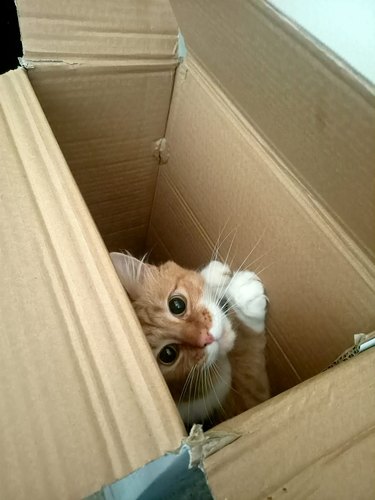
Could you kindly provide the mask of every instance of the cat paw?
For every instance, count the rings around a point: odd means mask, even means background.
[[[207,285],[213,289],[218,291],[221,290],[225,290],[229,284],[232,276],[232,273],[228,265],[224,264],[219,261],[211,261],[208,265],[201,270],[201,274],[203,277]]]
[[[263,285],[255,273],[248,271],[240,271],[233,276],[229,285],[227,295],[239,318],[243,323],[257,333],[263,332],[265,327],[265,320],[267,301]]]

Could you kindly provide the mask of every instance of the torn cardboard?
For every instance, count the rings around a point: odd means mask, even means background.
[[[327,368],[330,368],[350,359],[367,350],[375,346],[375,332],[372,332],[368,334],[360,333],[354,335],[354,345],[346,350]]]
[[[178,452],[174,453],[170,453],[146,465],[125,478],[105,487],[97,493],[87,498],[87,500],[158,500],[167,498],[171,500],[187,500],[193,498],[198,498],[201,500],[213,500],[204,472],[197,466],[189,468],[189,450],[187,446],[182,446]]]
[[[128,476],[110,485],[106,486],[100,491],[91,496],[86,500],[118,500],[126,498],[126,500],[158,500],[166,498],[179,500],[195,498],[213,500],[204,470],[204,459],[239,438],[239,434],[234,432],[212,431],[204,433],[201,425],[194,425],[188,437],[182,440],[181,446],[175,452],[170,452],[146,465]]]

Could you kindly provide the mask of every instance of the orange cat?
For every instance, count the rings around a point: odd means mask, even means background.
[[[185,269],[172,262],[168,262],[158,267],[148,264],[129,255],[112,252],[111,257],[120,279],[132,302],[145,334],[185,424],[208,422],[214,424],[238,414],[269,398],[269,387],[264,354],[266,341],[264,331],[266,300],[262,283],[255,274],[249,271],[231,272],[228,266],[214,260],[200,272]]]

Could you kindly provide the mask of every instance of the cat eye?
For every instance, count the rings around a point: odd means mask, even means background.
[[[173,315],[178,316],[182,315],[186,310],[186,300],[183,296],[179,295],[174,295],[176,296],[172,296],[169,300],[168,305],[170,311]]]
[[[171,344],[162,348],[158,355],[158,359],[161,363],[165,365],[169,365],[173,364],[176,360],[178,356],[179,351],[177,345]]]

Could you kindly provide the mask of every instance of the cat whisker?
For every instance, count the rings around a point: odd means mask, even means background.
[[[216,258],[218,251],[220,239],[229,221],[229,217],[227,220],[221,229],[220,228],[219,234],[213,247],[211,256],[211,260],[213,260]]]
[[[206,403],[206,388],[205,384],[206,376],[206,368],[204,364],[201,370],[201,375],[199,387],[199,392],[198,390],[201,399],[203,399],[203,401],[205,408],[206,417],[209,417],[208,409]],[[202,424],[203,422],[205,418],[202,418]]]
[[[217,303],[224,314],[228,316],[232,315],[237,312],[236,311],[236,307],[235,305],[231,305],[226,309],[225,310],[222,306],[221,308],[220,302],[225,296],[229,287],[230,282],[224,291],[223,295],[219,300]],[[257,276],[258,279],[262,273],[275,264],[276,263],[272,262],[271,263],[265,266],[259,270],[259,268],[257,268],[253,271]],[[233,275],[232,279],[237,275],[240,271],[236,271]],[[260,258],[264,257],[268,252],[266,252],[266,253],[259,257]],[[266,299],[268,303],[269,301],[268,297],[267,296]]]
[[[190,370],[187,376],[183,387],[179,398],[178,405],[180,404],[183,399],[183,398],[188,387],[189,382],[192,375],[193,370],[195,365],[193,365]]]
[[[230,277],[227,285],[225,285],[225,281],[226,281],[228,277],[226,274],[222,274],[219,283],[216,288],[215,293],[212,298],[213,302],[219,305],[221,301],[225,294],[223,291],[224,286],[226,291],[228,287],[231,279],[231,275]],[[228,255],[231,250],[234,239],[234,236],[233,238],[228,251]],[[226,259],[223,264],[224,265],[228,264],[227,263]]]
[[[233,231],[233,229],[230,231],[228,233],[222,241],[220,243],[220,240],[229,222],[229,216],[228,218],[224,225],[220,231],[216,242],[213,248],[212,255],[212,259],[210,260],[218,260],[219,251],[221,247],[226,240]]]
[[[255,263],[259,261],[265,257],[270,253],[271,249],[268,249],[266,252],[260,255],[256,258],[251,261],[246,267],[248,269],[252,268],[252,267]]]
[[[196,363],[193,368],[193,371],[189,386],[189,390],[188,405],[188,417],[187,422],[189,426],[190,424],[190,412],[191,394],[192,386],[195,376],[197,365]]]
[[[222,294],[222,296],[220,300],[224,297],[227,292],[231,282],[243,269],[246,261],[254,249],[256,247],[254,247],[252,251],[250,253],[244,260],[241,264],[239,268],[234,272],[230,281],[225,289]],[[271,251],[271,249],[266,252],[251,262],[248,267],[252,266],[254,263],[263,258]],[[260,274],[255,271],[255,274]]]
[[[220,231],[217,241],[214,246],[212,253],[211,261],[216,260],[223,262],[223,264],[227,264],[228,257],[231,252],[232,247],[237,234],[238,228],[237,226],[232,229],[220,242],[221,237],[229,221],[229,218]],[[215,290],[210,290],[209,297],[213,302],[217,303],[218,295],[221,295],[221,290],[226,276],[222,276],[221,280]],[[233,232],[233,234],[226,257],[224,260],[219,256],[219,251],[221,247],[227,239]]]
[[[219,406],[222,413],[225,418],[226,418],[226,413],[224,409],[216,392],[213,381],[212,379],[210,370],[207,371],[210,382],[211,388],[214,394]]]
[[[232,279],[241,271],[243,270],[247,261],[257,247],[260,243],[265,233],[265,228],[263,232],[253,247],[241,263],[234,274],[233,273]],[[232,245],[233,241],[233,239],[227,254],[227,258],[225,259],[224,263],[226,265],[229,254],[229,250],[230,252]],[[230,284],[230,282],[229,282],[223,293],[221,298],[225,296],[225,294],[227,291]],[[230,266],[231,267],[233,266],[234,256],[233,257]],[[255,261],[259,260],[259,258],[258,257]],[[219,291],[221,288],[220,286]]]
[[[255,244],[248,254],[246,256],[239,266],[235,272],[232,277],[232,279],[240,272],[246,268],[244,267],[249,268],[251,266],[256,262],[265,256],[271,251],[269,250],[249,263],[247,265],[247,262],[250,257],[258,246],[262,240],[265,234],[266,230],[266,228],[265,228]],[[224,297],[226,293],[230,284],[230,282],[229,282],[223,294]],[[230,265],[233,265],[233,261],[232,259],[232,264]]]
[[[143,256],[141,260],[142,263],[147,263],[149,259],[151,252],[151,250],[150,250],[146,252]]]
[[[225,258],[223,262],[224,264],[228,264],[228,260],[230,253],[231,255],[231,250],[233,246],[234,242],[238,232],[238,226],[235,226],[231,232],[233,232],[233,235]]]
[[[219,366],[218,368],[216,361],[214,364],[213,362],[212,368],[213,370],[216,374],[226,386],[236,393],[241,396],[241,393],[235,389],[234,389],[232,385],[227,382],[220,373]]]
[[[274,265],[274,262],[271,263],[259,270],[257,270],[255,271],[258,276],[262,273],[269,268]]]
[[[236,306],[234,305],[229,305],[231,306],[227,309],[226,310],[222,308],[222,311],[225,315],[229,316],[228,315],[233,313],[236,312]]]
[[[206,394],[208,394],[212,388],[209,382],[208,376],[209,368],[207,365],[204,365],[203,374],[204,372],[204,401],[206,412],[207,417],[210,421],[212,425],[212,422],[208,408],[206,404]]]
[[[197,364],[197,379],[194,385],[194,388],[193,401],[196,401],[197,399],[197,394],[199,399],[199,392],[201,377],[201,375],[202,373],[200,368]]]
[[[244,267],[247,261],[252,254],[259,245],[263,238],[266,232],[266,228],[265,227],[262,233],[251,250],[245,258],[241,264],[238,268],[238,270],[242,270]],[[245,266],[248,267],[250,266]]]
[[[205,406],[207,418],[209,419],[211,425],[213,425],[213,422],[211,418],[210,413],[208,410],[208,408],[206,402],[206,396],[208,392],[207,373],[207,369],[204,369],[203,374],[204,372],[204,389],[203,398]]]

